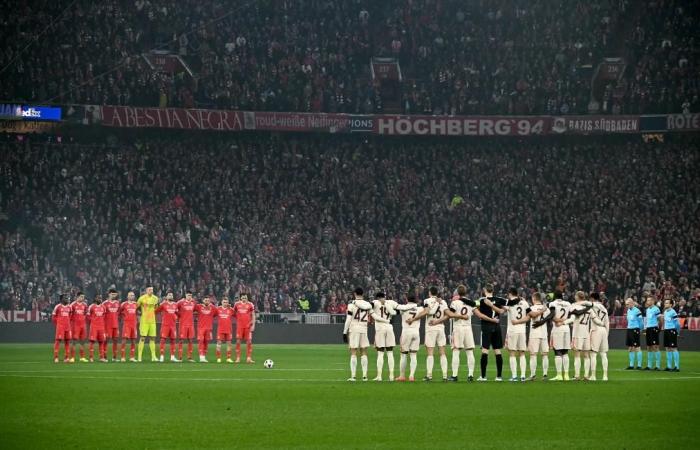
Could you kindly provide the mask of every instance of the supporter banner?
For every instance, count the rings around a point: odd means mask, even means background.
[[[356,115],[316,113],[254,112],[244,112],[244,129],[249,130],[284,131],[308,132],[319,131],[332,133],[343,132],[371,132],[373,125],[373,117]]]
[[[46,314],[42,313],[38,310],[0,310],[0,322],[39,322],[45,319]]]
[[[239,111],[211,110],[201,109],[159,108],[114,106],[102,106],[101,111],[101,121],[102,125],[113,127],[142,128],[160,128],[205,130],[238,131],[243,129],[243,113]]]
[[[522,136],[548,134],[550,130],[551,118],[542,116],[466,116],[462,117],[446,116],[385,116],[380,115],[375,116],[374,133],[382,135],[419,135],[442,136]]]
[[[29,133],[46,133],[55,130],[57,124],[54,122],[25,121],[7,120],[0,120],[0,132],[5,133],[16,133],[20,134]]]
[[[700,114],[672,114],[666,116],[666,124],[667,122],[666,131],[685,131],[700,130]]]
[[[553,134],[607,134],[630,133],[635,133],[640,131],[640,116],[564,116],[553,118],[552,130]]]

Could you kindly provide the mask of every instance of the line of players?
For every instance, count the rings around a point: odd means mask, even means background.
[[[610,324],[607,310],[602,303],[598,292],[587,295],[581,291],[575,293],[573,303],[563,300],[561,292],[555,292],[552,301],[547,304],[544,294],[537,292],[531,295],[531,304],[519,296],[516,289],[510,289],[506,298],[494,296],[493,286],[485,285],[483,297],[476,301],[466,298],[467,288],[460,284],[450,304],[438,297],[438,288],[429,288],[429,297],[419,304],[413,294],[408,294],[406,305],[385,299],[383,293],[378,293],[373,301],[364,301],[362,287],[354,291],[355,300],[348,307],[343,336],[350,349],[350,381],[356,381],[358,353],[360,359],[363,381],[367,381],[369,340],[367,334],[369,321],[374,321],[377,356],[377,375],[374,381],[381,381],[385,355],[390,381],[415,381],[420,335],[420,321],[425,317],[426,374],[424,381],[432,381],[435,352],[437,348],[443,381],[458,381],[461,351],[466,352],[468,381],[474,381],[475,360],[473,350],[475,346],[471,323],[474,316],[480,319],[481,333],[480,377],[476,381],[487,381],[486,374],[490,349],[494,351],[497,371],[496,381],[502,381],[503,358],[501,352],[504,345],[500,323],[500,315],[507,314],[508,321],[505,345],[509,351],[511,381],[535,380],[539,354],[542,362],[542,380],[548,380],[550,346],[554,349],[556,375],[551,381],[569,380],[569,350],[574,352],[574,380],[596,380],[597,356],[601,356],[602,380],[608,381],[608,339]],[[668,317],[664,324],[666,346],[676,353],[678,320],[672,307],[672,300],[667,300],[664,314]],[[394,359],[393,348],[396,344],[391,318],[400,313],[402,327],[400,343],[401,356],[398,377],[394,378]],[[448,377],[448,363],[446,353],[447,338],[444,323],[452,319],[452,374]],[[526,378],[526,352],[530,352],[530,377]],[[526,331],[528,321],[530,325],[529,340]],[[407,364],[410,372],[406,379]],[[547,330],[551,322],[551,334]]]
[[[217,318],[216,362],[222,362],[221,344],[226,344],[226,363],[239,363],[241,355],[241,340],[246,340],[246,363],[252,363],[252,336],[255,328],[256,316],[254,304],[249,301],[248,294],[242,293],[232,307],[227,297],[223,297],[220,307],[212,304],[210,295],[205,295],[199,304],[190,291],[186,292],[185,297],[175,302],[173,293],[169,291],[161,303],[153,293],[153,288],[149,286],[137,301],[134,291],[128,293],[126,301],[119,302],[117,290],[109,289],[108,298],[104,303],[100,294],[95,297],[94,302],[88,305],[82,292],[78,293],[75,300],[69,303],[68,295],[61,295],[61,303],[55,306],[51,317],[56,327],[54,347],[54,362],[59,363],[60,341],[64,342],[64,362],[75,362],[77,343],[79,347],[80,362],[93,362],[94,348],[97,343],[99,361],[107,362],[107,341],[112,340],[112,362],[126,362],[126,342],[130,341],[129,362],[141,362],[145,341],[148,337],[152,361],[163,362],[165,358],[165,344],[168,339],[170,343],[170,361],[175,362],[183,361],[183,344],[187,342],[187,359],[193,363],[193,340],[196,336],[200,362],[207,362],[208,345],[212,339],[213,321]],[[156,314],[161,314],[160,353],[155,354]],[[232,361],[232,322],[235,318],[236,324],[236,359]],[[136,329],[140,312],[138,360],[135,356],[137,334]],[[121,334],[121,357],[117,345]],[[86,356],[85,340],[90,342]],[[177,339],[177,357],[175,351],[175,340]],[[121,333],[119,329],[120,317],[122,322]],[[197,326],[195,330],[195,314],[197,318]]]
[[[665,371],[680,371],[680,355],[677,348],[677,343],[681,328],[677,313],[673,307],[675,302],[669,295],[664,299],[663,304],[658,304],[653,296],[647,294],[643,305],[639,305],[631,297],[625,300],[627,321],[626,345],[629,351],[629,364],[626,370],[634,370],[636,361],[636,369],[642,370],[643,355],[641,349],[641,335],[644,334],[647,348],[647,365],[643,370],[661,370],[660,330],[663,330],[664,344],[666,351],[666,366]],[[659,306],[663,305],[663,312]]]

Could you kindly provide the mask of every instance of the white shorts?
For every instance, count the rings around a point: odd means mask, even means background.
[[[375,347],[380,348],[391,347],[395,347],[396,343],[395,337],[393,329],[389,329],[385,330],[377,330],[375,333]]]
[[[463,327],[454,327],[452,337],[452,344],[453,348],[460,349],[465,349],[470,350],[475,347],[473,333],[471,327]]]
[[[556,328],[552,331],[551,337],[552,343],[552,347],[556,350],[567,350],[571,349],[571,341],[570,332],[567,325],[558,328],[564,328],[564,330],[560,331]]]
[[[441,347],[446,345],[446,337],[445,333],[444,328],[440,328],[442,329],[426,330],[425,336],[425,346],[433,348],[436,347]]]
[[[402,331],[401,338],[401,352],[418,352],[420,344],[420,339],[419,332],[416,330],[412,331]]]
[[[599,331],[595,330],[591,332],[591,350],[598,353],[607,352],[609,351],[608,340],[608,332],[603,330]]]
[[[588,337],[574,337],[573,340],[573,348],[577,351],[590,351],[591,347],[590,342],[590,338]]]
[[[526,351],[527,347],[526,342],[526,333],[507,333],[507,349],[510,351]]]
[[[533,338],[531,337],[528,342],[528,351],[531,353],[547,353],[549,350],[548,340],[545,338]]]
[[[349,348],[353,349],[362,348],[366,348],[370,346],[368,337],[367,332],[351,331],[349,333]]]

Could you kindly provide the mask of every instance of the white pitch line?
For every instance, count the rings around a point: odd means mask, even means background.
[[[232,369],[235,373],[236,371],[253,372],[268,372],[272,371],[277,372],[302,372],[343,371],[346,369],[321,368],[315,369],[311,368],[307,369],[303,368],[275,369]],[[184,368],[180,369],[138,370],[138,373],[192,373],[196,372],[217,373],[221,371],[214,369],[191,369]],[[61,372],[64,373],[129,373],[129,369],[120,370],[110,369],[88,369],[78,368],[76,372]],[[0,370],[0,373],[56,373],[56,370]]]

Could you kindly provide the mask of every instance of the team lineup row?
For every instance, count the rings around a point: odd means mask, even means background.
[[[436,348],[438,352],[443,381],[457,381],[460,368],[460,357],[463,350],[467,355],[467,381],[474,381],[475,358],[473,352],[475,346],[471,321],[474,316],[480,319],[481,335],[480,377],[476,381],[487,381],[486,374],[490,349],[494,351],[497,371],[496,381],[502,381],[503,358],[501,352],[504,346],[508,349],[511,374],[510,381],[535,380],[539,354],[542,362],[542,380],[548,380],[549,353],[550,347],[554,350],[556,374],[552,381],[569,380],[569,350],[574,352],[574,380],[596,380],[597,356],[600,355],[603,381],[608,381],[608,338],[610,327],[608,313],[597,293],[586,294],[581,291],[575,292],[573,304],[564,300],[561,292],[555,292],[551,302],[545,304],[545,296],[538,292],[532,294],[530,303],[518,296],[517,289],[510,289],[506,298],[494,296],[493,287],[487,284],[483,290],[483,297],[476,301],[466,298],[467,288],[459,285],[450,303],[438,297],[438,288],[429,288],[429,297],[419,304],[414,294],[408,294],[405,305],[386,299],[380,291],[371,302],[364,300],[362,287],[355,290],[355,299],[348,307],[343,336],[350,349],[350,381],[356,381],[358,353],[364,382],[368,380],[368,364],[367,349],[370,345],[367,333],[369,323],[374,322],[377,356],[377,375],[375,381],[382,381],[384,361],[386,355],[389,381],[414,381],[420,340],[420,321],[425,317],[424,343],[427,355],[425,381],[432,381]],[[677,341],[680,324],[671,299],[666,299],[662,315],[659,308],[647,308],[646,334],[649,345],[658,345],[659,326],[664,329],[664,343],[667,349],[667,370],[679,371]],[[628,302],[628,315],[636,318],[628,331],[628,345],[638,351],[640,347],[638,322],[641,312],[630,298]],[[399,374],[395,379],[393,348],[396,344],[391,318],[399,314],[401,318],[400,355]],[[448,362],[446,354],[447,338],[444,323],[449,320],[453,321],[450,345],[452,349],[451,374],[448,377]],[[499,317],[507,313],[507,330],[504,344]],[[530,375],[526,378],[526,352],[530,352]],[[530,328],[529,337],[526,328],[529,322]]]
[[[169,291],[162,302],[153,293],[153,288],[149,287],[137,300],[134,292],[129,292],[126,301],[119,302],[117,290],[110,290],[106,301],[102,302],[101,296],[96,296],[92,304],[87,305],[84,294],[79,293],[72,303],[66,295],[61,296],[61,302],[53,309],[52,320],[56,327],[54,346],[54,361],[59,362],[60,341],[64,341],[64,362],[75,362],[77,342],[80,346],[79,353],[81,362],[93,361],[94,347],[98,343],[98,356],[101,362],[107,362],[107,343],[112,340],[112,361],[126,361],[126,342],[130,341],[129,361],[141,362],[145,343],[148,337],[152,361],[164,362],[165,357],[165,343],[170,340],[170,361],[177,362],[183,361],[183,343],[187,341],[187,359],[193,362],[193,341],[196,337],[200,362],[205,362],[209,344],[212,339],[213,322],[217,318],[216,358],[219,363],[222,358],[222,344],[226,344],[226,363],[240,362],[242,340],[246,340],[246,363],[252,363],[252,340],[256,319],[255,307],[246,294],[240,294],[239,299],[231,306],[228,298],[224,297],[219,306],[212,304],[210,295],[204,296],[202,303],[198,303],[190,291],[186,292],[185,297],[175,303],[173,293]],[[160,353],[156,354],[155,339],[157,333],[156,314],[161,314]],[[236,320],[236,359],[232,361],[233,320]],[[136,359],[137,319],[139,332],[138,355]],[[121,356],[118,355],[118,341],[121,336]],[[86,358],[85,340],[90,341]],[[122,321],[121,334],[119,328],[120,317]],[[195,330],[194,318],[196,314],[197,326]],[[175,351],[175,341],[177,340],[177,357]]]

